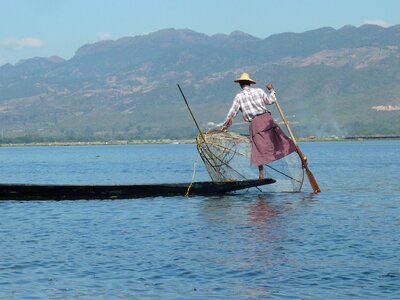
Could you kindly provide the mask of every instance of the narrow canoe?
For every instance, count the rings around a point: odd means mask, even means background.
[[[59,184],[0,184],[0,200],[67,200],[90,199],[126,199],[164,196],[162,197],[177,196],[183,196],[187,194],[190,183],[170,183],[166,184],[148,184],[126,185],[81,185]],[[189,195],[197,195],[202,196],[226,194],[235,191],[275,183],[274,179],[269,178],[260,180],[250,180],[226,182],[194,182],[189,189]]]

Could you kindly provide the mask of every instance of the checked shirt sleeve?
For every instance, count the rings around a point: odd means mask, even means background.
[[[230,109],[228,112],[227,116],[225,120],[225,123],[230,119],[232,118],[233,119],[237,114],[240,108],[240,103],[239,98],[240,97],[236,96]]]

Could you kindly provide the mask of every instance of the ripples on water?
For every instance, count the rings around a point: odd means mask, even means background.
[[[309,156],[312,169],[323,191],[319,195],[311,194],[307,183],[304,192],[258,195],[257,191],[222,197],[180,197],[106,201],[68,201],[0,202],[0,299],[84,299],[155,298],[197,299],[214,298],[244,299],[248,298],[333,299],[350,298],[391,299],[400,298],[399,228],[400,202],[400,141],[381,141],[377,142],[310,143],[302,145],[303,151]],[[136,146],[25,148],[0,148],[2,182],[101,183],[165,182],[190,181],[196,156],[195,145],[143,145]],[[204,168],[198,167],[196,180],[208,180]]]

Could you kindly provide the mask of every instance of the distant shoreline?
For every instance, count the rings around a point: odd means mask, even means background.
[[[344,137],[344,139],[400,139],[400,135],[384,135],[380,136],[354,136]]]
[[[194,144],[196,143],[195,139],[176,140],[166,139],[152,139],[150,140],[133,140],[129,141],[127,140],[105,141],[93,141],[71,142],[43,142],[21,143],[4,143],[0,144],[0,147],[19,147],[50,146],[85,146],[108,145],[132,145],[155,144]]]
[[[149,139],[147,140],[130,140],[102,141],[68,142],[43,142],[21,143],[6,143],[0,144],[0,147],[14,147],[55,146],[85,146],[108,145],[134,145],[157,144],[196,144],[196,139],[171,140],[173,139]],[[300,142],[312,142],[353,141],[376,140],[396,140],[400,139],[400,135],[392,135],[388,136],[360,136],[338,137],[316,137],[308,138],[300,137],[296,139]]]
[[[396,140],[400,139],[400,135],[385,135],[373,136],[369,136],[359,135],[361,136],[356,136],[336,137],[316,137],[300,138],[297,140],[304,142],[310,142],[314,141],[318,142],[325,141],[353,141],[374,140]]]

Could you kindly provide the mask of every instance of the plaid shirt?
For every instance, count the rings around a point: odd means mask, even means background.
[[[247,86],[242,89],[242,91],[237,94],[229,111],[226,119],[225,123],[231,118],[233,119],[237,114],[239,110],[242,111],[243,119],[247,122],[251,122],[256,115],[262,114],[268,111],[266,106],[274,103],[276,99],[275,92],[273,89],[268,95],[265,91],[259,88],[251,88]]]

